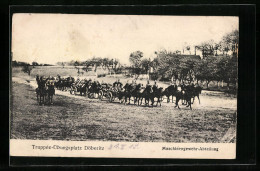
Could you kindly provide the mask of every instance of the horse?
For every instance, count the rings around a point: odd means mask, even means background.
[[[148,105],[149,107],[149,102],[151,99],[151,104],[153,108],[154,100],[154,95],[152,87],[149,85],[147,86],[146,86],[145,90],[144,88],[143,96],[145,99],[145,106]]]
[[[139,104],[139,99],[140,99],[142,95],[141,91],[140,93],[141,87],[143,85],[139,84],[136,84],[138,85],[134,86],[132,91],[131,92],[131,97],[132,95],[134,99],[134,103],[135,105],[138,100],[138,106]]]
[[[111,102],[115,100],[115,98],[118,98],[120,103],[124,102],[125,96],[125,91],[121,86],[119,87],[112,87],[108,90],[109,100]]]
[[[192,91],[186,90],[179,91],[177,90],[174,94],[175,98],[176,96],[175,109],[177,106],[179,110],[180,108],[178,104],[179,101],[181,100],[185,100],[187,104],[186,108],[187,107],[191,107],[189,108],[192,109],[191,105],[192,103],[191,104],[191,100],[193,96],[193,95]]]
[[[157,99],[156,107],[158,104],[159,102],[161,107],[161,102],[163,101],[162,97],[163,99],[163,92],[164,92],[162,87],[158,88],[157,88],[153,90],[154,98],[158,98]]]
[[[145,87],[141,87],[137,93],[136,95],[137,99],[138,105],[142,105],[142,101],[144,97],[145,94],[144,93]],[[141,103],[140,101],[141,99]]]
[[[47,85],[47,90],[46,90],[48,101],[49,104],[53,104],[53,95],[55,95],[55,92],[54,85],[55,84],[51,83]]]
[[[90,98],[94,98],[95,96],[95,94],[99,94],[99,93],[102,88],[101,84],[98,83],[98,82],[94,82],[90,84],[88,88],[88,97]]]
[[[177,86],[171,85],[169,86],[164,90],[163,95],[165,95],[167,98],[167,103],[171,102],[170,101],[170,96],[172,96],[172,104],[173,102],[174,93],[177,89]]]
[[[125,99],[124,104],[126,104],[127,102],[127,98],[129,102],[128,103],[129,105],[130,103],[131,98],[132,94],[132,90],[133,91],[135,87],[131,84],[127,84],[124,86],[125,92],[124,90]]]
[[[63,82],[63,89],[61,89],[66,91],[69,87],[70,89],[75,80],[73,77],[67,77]]]
[[[196,87],[194,87],[193,92],[193,102],[191,103],[194,103],[195,97],[197,97],[199,101],[199,105],[200,104],[200,100],[199,95],[201,94],[202,88],[203,87],[198,86]]]
[[[45,87],[38,87],[37,89],[36,87],[37,100],[39,104],[39,105],[44,104],[45,104],[45,98],[47,94],[46,89]]]
[[[66,79],[62,78],[59,76],[58,75],[56,82],[55,83],[55,87],[60,90],[64,90],[64,81],[65,83]]]
[[[86,96],[88,90],[87,90],[89,86],[89,83],[91,83],[87,80],[86,80],[78,87],[81,97],[84,93],[84,96]]]

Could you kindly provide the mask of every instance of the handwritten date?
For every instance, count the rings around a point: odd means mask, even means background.
[[[118,143],[116,144],[109,144],[111,145],[107,148],[110,150],[115,149],[121,150],[132,149],[139,149],[139,144],[130,144],[132,145]]]

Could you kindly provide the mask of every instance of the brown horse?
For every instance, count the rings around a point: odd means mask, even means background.
[[[190,107],[191,110],[192,108],[191,106],[192,102],[191,104],[191,99],[193,96],[192,92],[190,91],[183,91],[185,90],[179,91],[177,90],[174,94],[175,98],[176,96],[175,109],[177,106],[179,110],[180,108],[178,102],[181,100],[185,100],[187,102],[187,106],[185,107]]]
[[[45,87],[38,87],[40,88],[36,88],[37,100],[37,101],[39,104],[39,105],[43,104],[44,105],[45,104],[45,100],[47,93],[47,92]]]
[[[49,104],[53,104],[53,95],[55,95],[55,93],[54,84],[49,84],[51,85],[47,85],[47,91],[46,89],[47,99]]]

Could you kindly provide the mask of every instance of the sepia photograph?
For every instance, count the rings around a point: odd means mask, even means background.
[[[236,159],[238,66],[239,50],[239,16],[174,16],[152,15],[116,15],[29,13],[15,13],[12,17],[11,39],[10,110],[10,155],[15,156],[48,156],[71,157],[103,157],[156,158],[201,158]]]

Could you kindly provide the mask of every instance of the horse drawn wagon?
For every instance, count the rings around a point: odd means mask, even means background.
[[[111,84],[107,84],[103,83],[105,84],[101,84],[101,90],[99,92],[99,99],[102,100],[105,98],[106,98],[111,102],[113,98],[113,95],[111,89],[112,89],[112,85]]]
[[[100,91],[99,96],[100,94],[99,99],[101,100],[105,98],[106,98],[110,101],[108,102],[112,102],[117,98],[121,101],[123,99],[124,95],[124,93],[121,88],[116,86],[112,86],[111,84],[102,84],[102,89]]]
[[[75,94],[76,96],[76,93],[80,93],[81,97],[83,95],[85,96],[89,93],[87,93],[88,91],[89,81],[85,79],[85,80],[78,81],[72,84],[71,87],[70,94]]]

